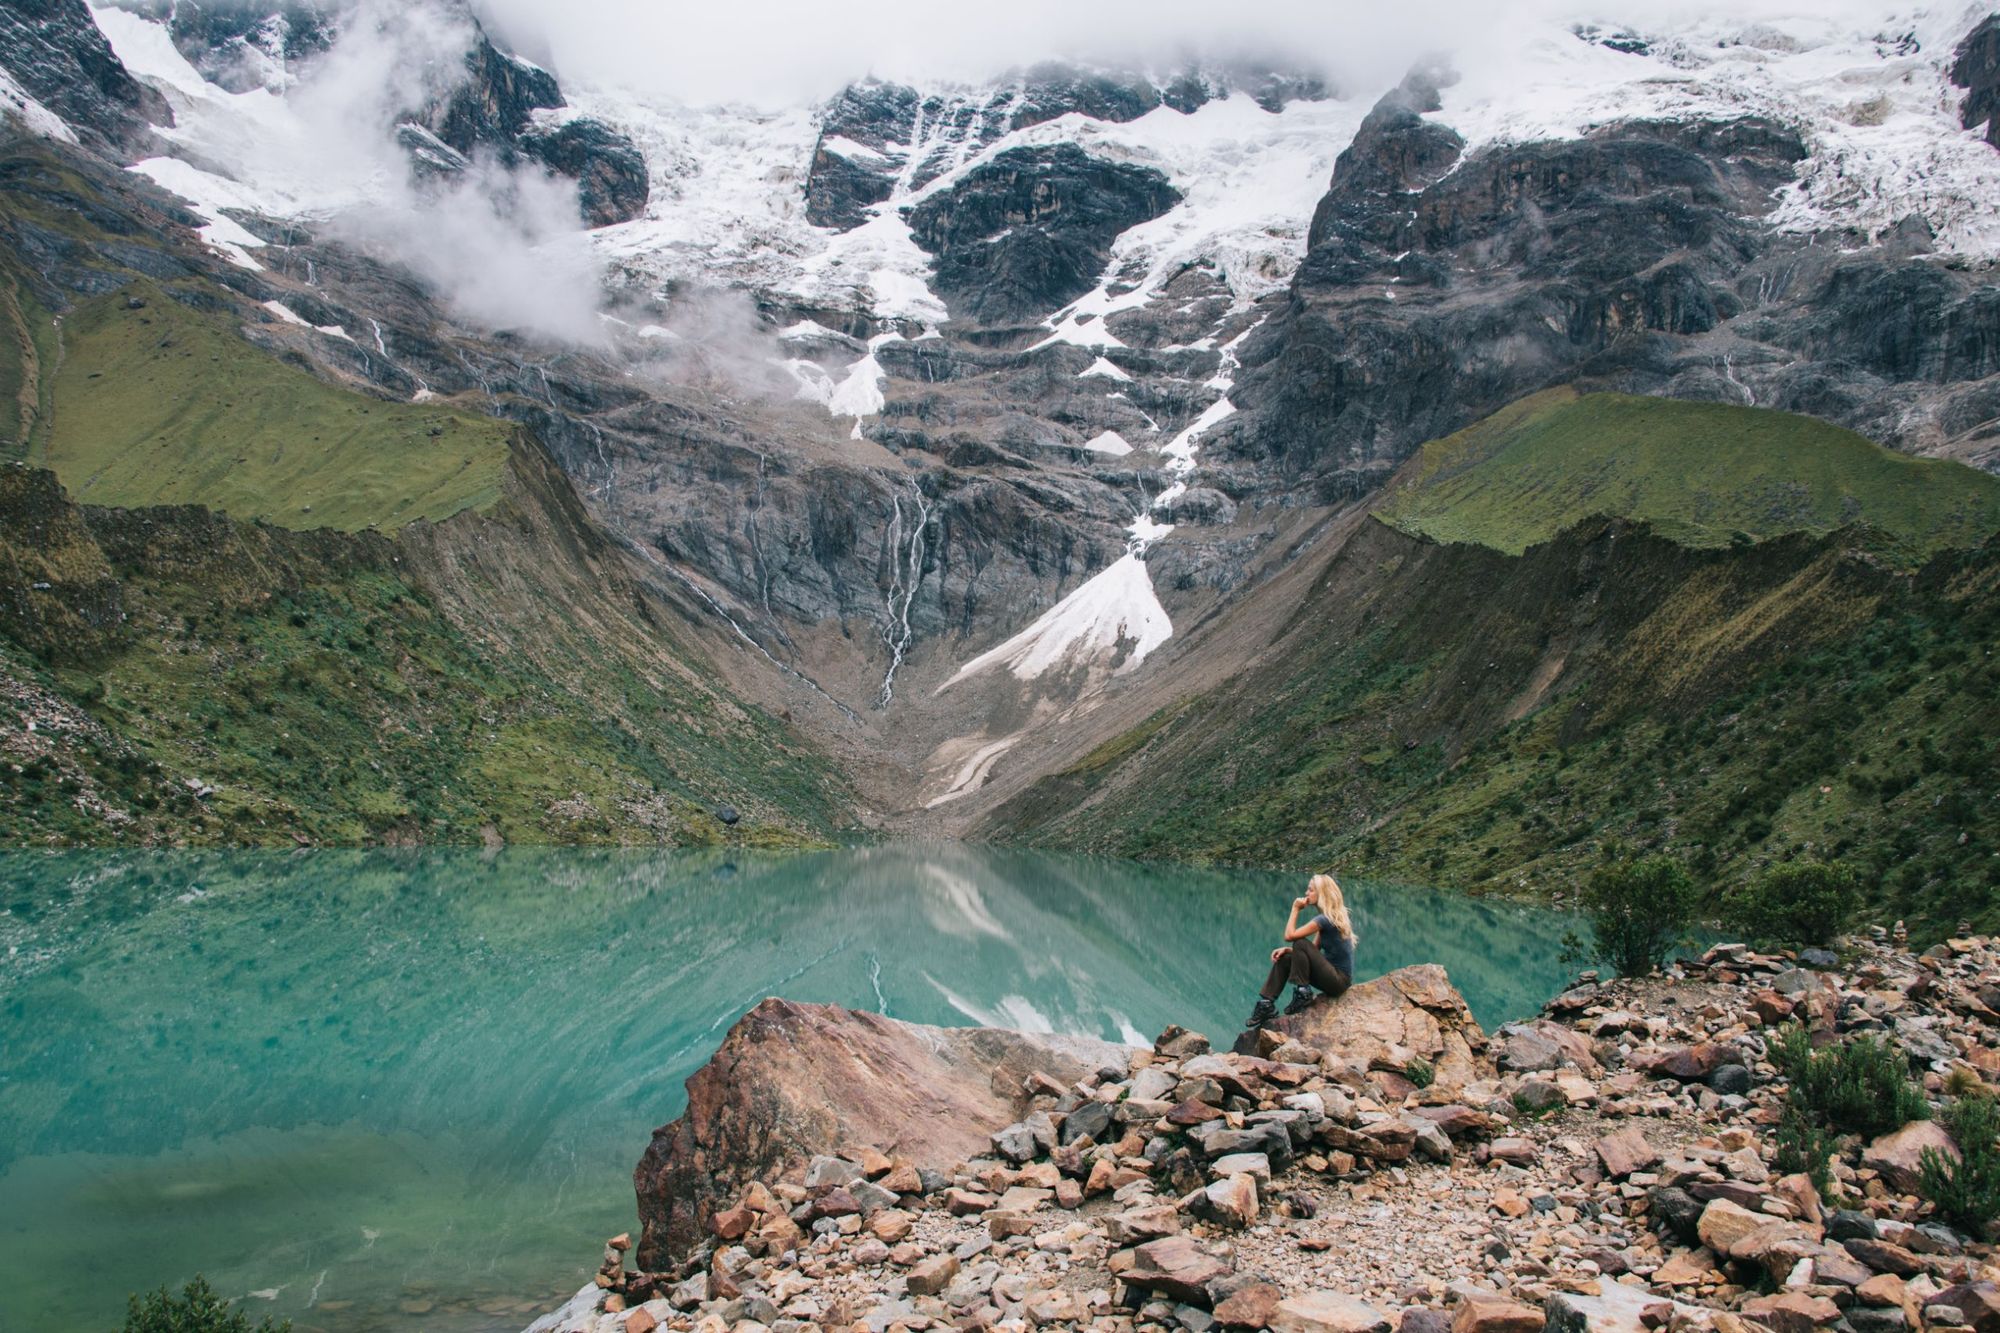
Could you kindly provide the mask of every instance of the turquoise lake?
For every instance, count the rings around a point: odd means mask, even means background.
[[[0,1329],[115,1330],[128,1293],[202,1274],[253,1313],[292,1318],[300,1332],[517,1330],[588,1278],[604,1237],[634,1225],[630,1173],[653,1128],[679,1114],[683,1084],[743,1012],[766,994],[866,1008],[922,1023],[984,1023],[1145,1041],[1171,1021],[1227,1038],[1240,1027],[1301,876],[1202,870],[936,844],[779,856],[559,850],[247,853],[0,853]],[[1556,956],[1567,919],[1544,908],[1349,881],[1363,978],[1412,962],[1442,962],[1487,1027],[1535,1011],[1565,980]]]

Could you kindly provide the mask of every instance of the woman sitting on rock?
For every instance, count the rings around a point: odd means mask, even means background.
[[[1288,978],[1295,988],[1285,1012],[1289,1016],[1303,1011],[1316,997],[1316,991],[1335,997],[1347,990],[1352,982],[1355,933],[1340,887],[1330,874],[1315,874],[1309,881],[1306,895],[1295,899],[1283,933],[1287,944],[1272,950],[1270,973],[1250,1016],[1249,1025],[1257,1028],[1275,1016],[1275,1000]],[[1314,907],[1317,914],[1302,927],[1297,923],[1301,908]]]

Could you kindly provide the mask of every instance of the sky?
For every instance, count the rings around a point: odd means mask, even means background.
[[[1852,19],[1860,24],[1893,26],[1918,7],[1889,0],[1354,0],[1010,0],[917,4],[907,0],[702,0],[475,0],[475,8],[519,50],[552,65],[563,77],[697,104],[743,102],[768,105],[829,96],[854,77],[976,79],[1037,60],[1064,56],[1166,64],[1194,51],[1215,59],[1235,55],[1288,57],[1357,84],[1374,84],[1383,68],[1400,70],[1432,51],[1474,51],[1496,42],[1510,26],[1590,17],[1604,25],[1672,29],[1702,17]]]

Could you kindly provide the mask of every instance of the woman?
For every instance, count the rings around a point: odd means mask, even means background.
[[[1337,997],[1352,985],[1355,934],[1341,889],[1331,875],[1317,873],[1309,881],[1306,895],[1295,899],[1283,933],[1287,944],[1273,950],[1271,971],[1250,1016],[1249,1027],[1259,1027],[1275,1015],[1275,1000],[1288,978],[1294,985],[1293,996],[1285,1011],[1288,1016],[1303,1011],[1316,997],[1315,990]],[[1297,924],[1301,909],[1309,906],[1316,908],[1316,914],[1304,927]]]

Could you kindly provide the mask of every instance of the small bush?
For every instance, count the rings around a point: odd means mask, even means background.
[[[1976,1236],[2000,1218],[2000,1102],[1984,1091],[1952,1101],[1941,1113],[1941,1122],[1961,1151],[1961,1159],[1956,1161],[1932,1148],[1922,1154],[1920,1191],[1949,1222]]]
[[[1672,857],[1659,855],[1638,859],[1607,849],[1607,860],[1592,873],[1581,894],[1581,903],[1591,934],[1593,952],[1624,976],[1641,976],[1658,968],[1676,947],[1684,943],[1696,909],[1697,889],[1684,867]]]
[[[127,1314],[121,1333],[290,1333],[290,1322],[275,1323],[268,1317],[254,1327],[242,1312],[231,1309],[229,1303],[215,1294],[202,1276],[197,1275],[178,1296],[171,1296],[165,1286],[143,1298],[136,1295],[129,1297]]]
[[[1761,944],[1816,946],[1830,944],[1852,921],[1862,902],[1861,884],[1855,873],[1846,865],[1808,860],[1775,865],[1753,884],[1731,896],[1726,913],[1731,928],[1753,942]]]
[[[1410,1060],[1404,1068],[1405,1077],[1419,1089],[1431,1087],[1435,1080],[1435,1071],[1430,1062],[1419,1056]]]
[[[1831,1165],[1836,1148],[1836,1136],[1830,1131],[1809,1121],[1803,1113],[1788,1103],[1782,1113],[1775,1137],[1776,1147],[1774,1164],[1781,1174],[1805,1173],[1822,1199],[1832,1203],[1836,1197]]]
[[[1871,1139],[1899,1128],[1913,1120],[1928,1118],[1929,1108],[1919,1088],[1910,1080],[1907,1060],[1892,1044],[1863,1035],[1815,1052],[1809,1034],[1794,1025],[1780,1032],[1772,1048],[1772,1061],[1789,1080],[1785,1112],[1797,1115],[1803,1124],[1824,1129],[1836,1135],[1854,1133]]]

